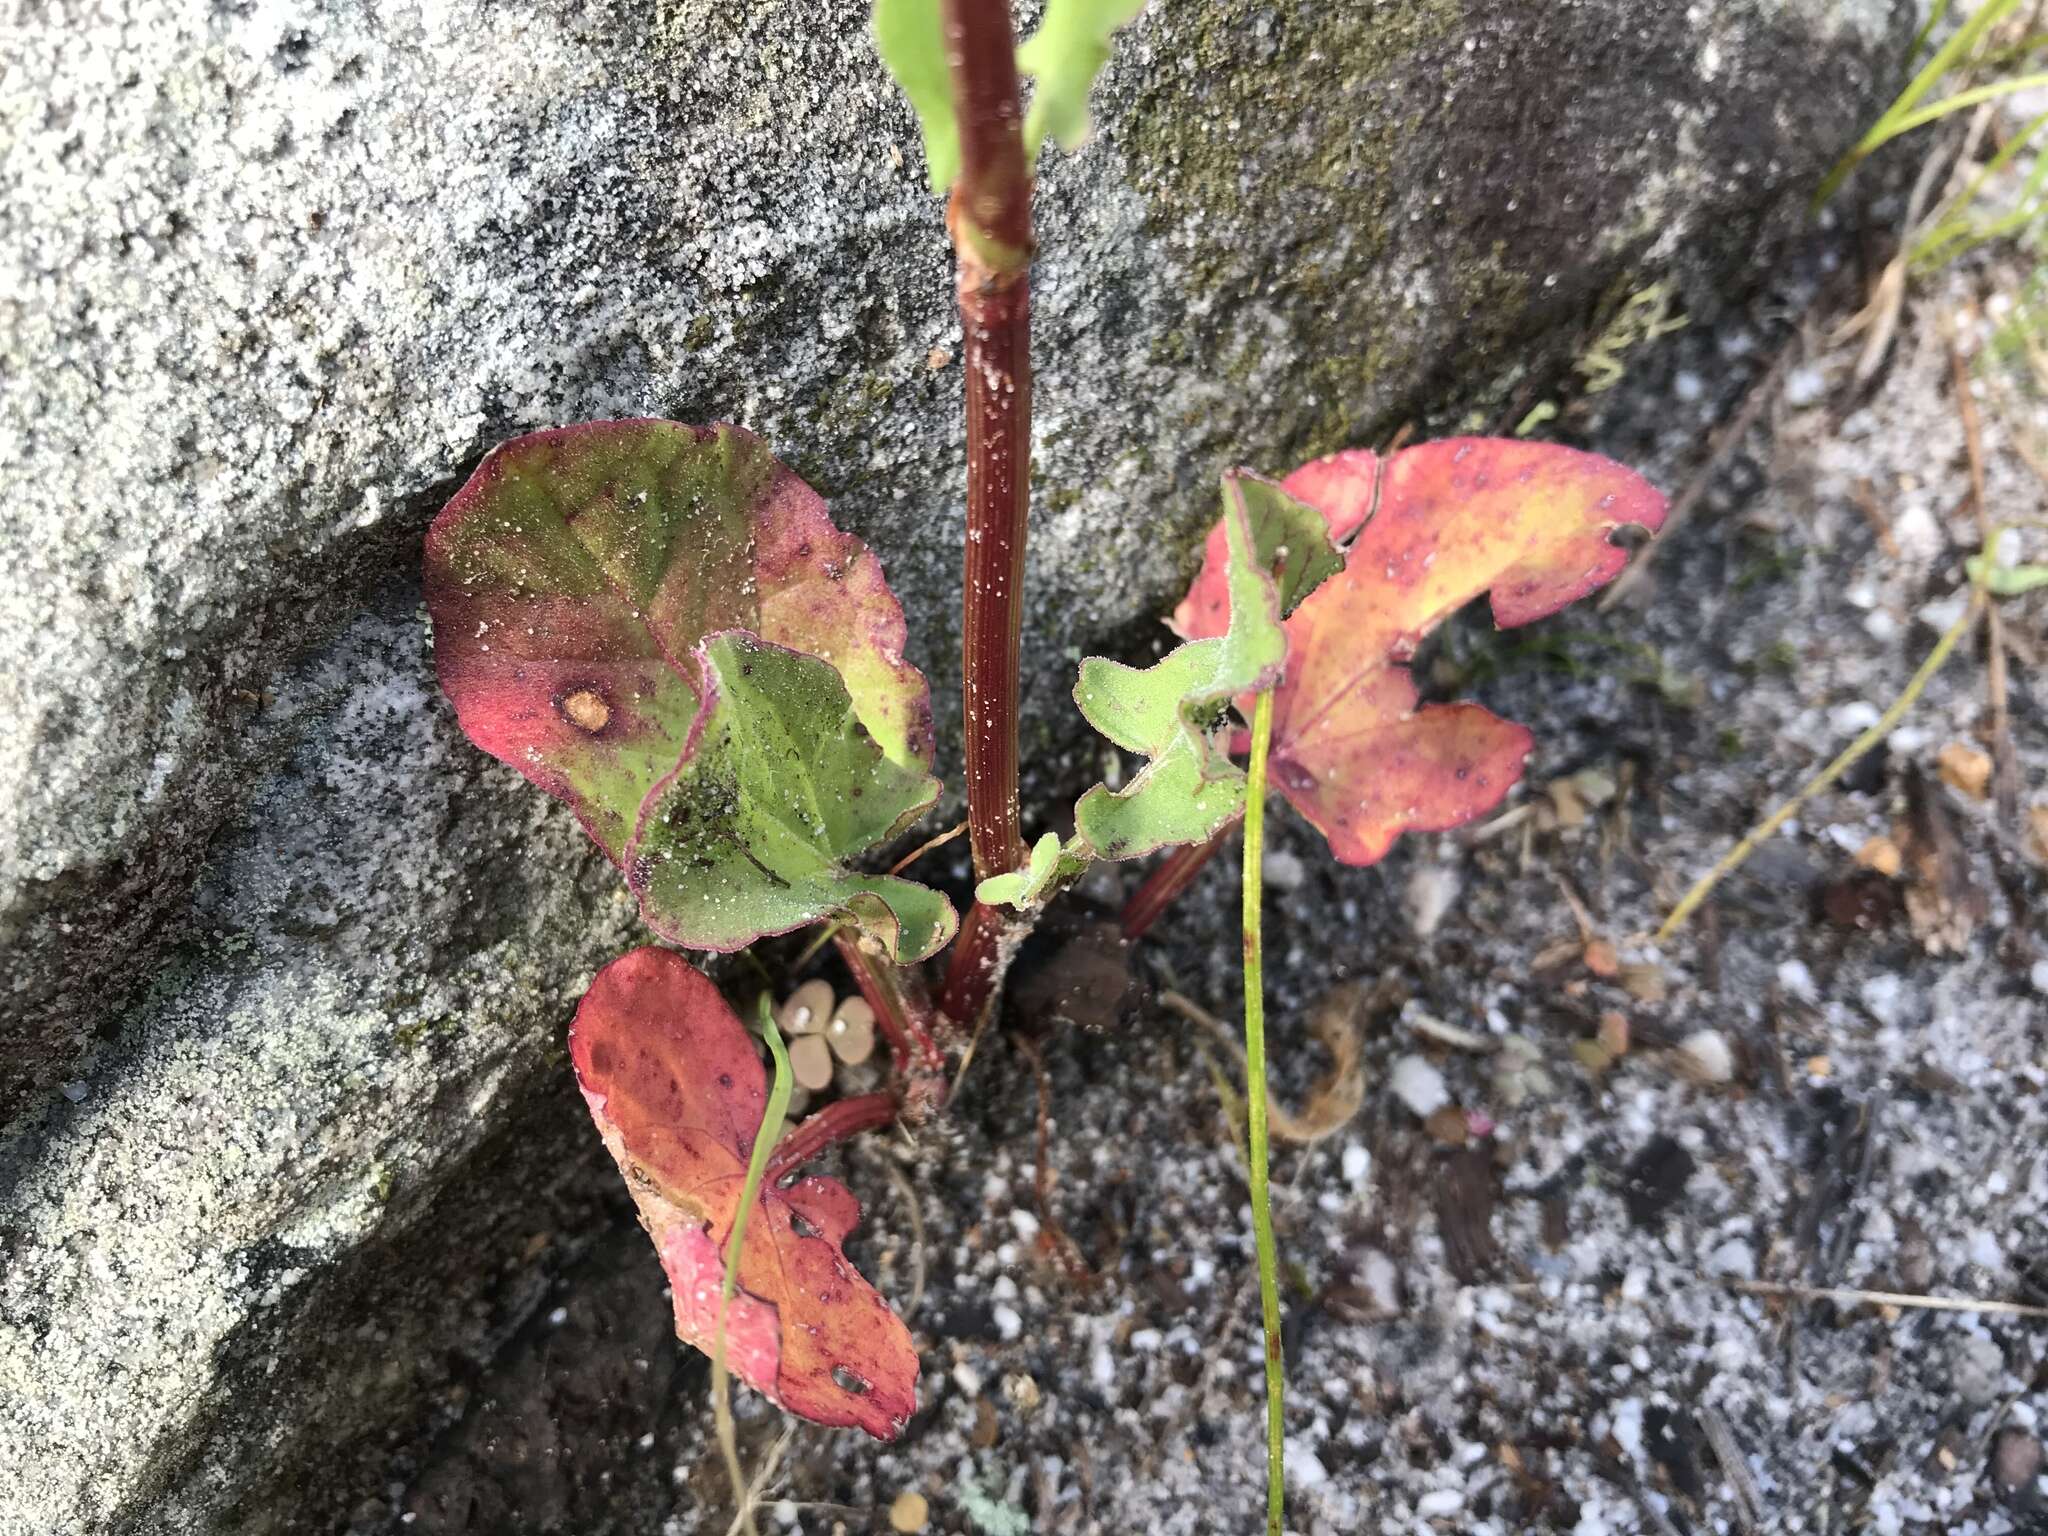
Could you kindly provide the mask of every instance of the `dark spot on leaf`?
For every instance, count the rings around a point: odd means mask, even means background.
[[[560,717],[586,734],[595,735],[603,731],[611,717],[611,708],[603,695],[593,688],[584,686],[565,693],[555,700],[555,707]]]
[[[721,1073],[717,1080],[719,1086],[723,1089],[731,1089],[734,1085],[734,1080],[731,1074],[727,1073]]]

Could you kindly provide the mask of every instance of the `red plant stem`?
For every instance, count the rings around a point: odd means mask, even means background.
[[[955,944],[939,1003],[941,1014],[962,1028],[973,1028],[994,996],[1007,962],[1008,938],[1016,924],[1015,916],[1005,908],[986,906],[978,902],[968,911]]]
[[[1119,918],[1124,939],[1134,942],[1143,936],[1163,913],[1185,892],[1203,868],[1221,849],[1237,826],[1235,822],[1225,826],[1204,843],[1180,845],[1152,870],[1126,903]]]
[[[964,575],[963,664],[970,835],[977,878],[1008,872],[1024,862],[1018,803],[1018,712],[1021,604],[1027,531],[1031,401],[1029,280],[1031,179],[1023,148],[1019,92],[1008,0],[942,0],[961,148],[961,172],[949,206],[948,226],[955,247],[964,354],[967,454],[967,540]]]
[[[894,1119],[898,1108],[894,1097],[884,1091],[834,1101],[804,1119],[773,1148],[763,1174],[764,1183],[771,1185],[792,1170],[860,1132],[886,1125]]]
[[[1022,140],[1022,112],[1008,0],[942,0],[963,166],[948,209],[948,227],[955,247],[964,357],[967,454],[967,541],[964,565],[963,684],[970,836],[977,879],[1008,872],[1026,860],[1019,813],[1018,725],[1021,615],[1028,520],[1031,399],[1030,339],[1031,177]],[[1012,915],[976,904],[962,928],[941,999],[945,1016],[964,1025],[980,1018],[1000,984]]]
[[[834,935],[835,945],[894,1053],[897,1070],[907,1078],[906,1107],[935,1107],[945,1084],[945,1059],[937,1035],[938,1021],[916,973],[893,965],[864,948],[858,935],[843,929]]]

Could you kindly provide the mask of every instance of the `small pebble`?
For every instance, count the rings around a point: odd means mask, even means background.
[[[913,1490],[905,1490],[897,1495],[890,1508],[889,1517],[891,1529],[906,1536],[924,1530],[929,1518],[929,1506],[926,1497]]]
[[[1830,714],[1830,725],[1837,734],[1848,736],[1860,734],[1878,723],[1882,716],[1882,711],[1867,701],[1857,700],[1837,706]]]
[[[1964,1334],[1955,1341],[1951,1358],[1950,1383],[1953,1391],[1965,1403],[1981,1407],[2001,1398],[2006,1364],[2003,1351],[1996,1342],[1980,1334]]]
[[[1988,754],[1963,742],[1954,741],[1943,747],[1937,757],[1937,768],[1943,781],[1972,799],[1982,800],[1987,796],[1993,769],[1992,761]]]
[[[1430,938],[1458,897],[1461,882],[1457,870],[1451,866],[1436,864],[1419,864],[1412,870],[1404,888],[1404,903],[1411,928],[1418,938]]]
[[[2000,1431],[1994,1442],[1991,1460],[1991,1476],[1999,1487],[2008,1493],[2017,1492],[2034,1482],[2042,1473],[2044,1462],[2044,1449],[2039,1439],[2025,1429],[2009,1427]]]
[[[1818,998],[1818,989],[1810,968],[1803,960],[1794,958],[1781,961],[1775,970],[1779,986],[1789,996],[1801,1002],[1815,1002]]]
[[[1732,1051],[1725,1037],[1717,1030],[1705,1029],[1690,1034],[1679,1046],[1678,1055],[1680,1070],[1693,1080],[1705,1084],[1725,1083],[1733,1079],[1735,1065]]]
[[[1787,376],[1784,388],[1784,400],[1792,409],[1803,409],[1816,404],[1826,395],[1826,380],[1820,369],[1810,366],[1796,368]]]
[[[1299,857],[1284,850],[1269,850],[1264,854],[1261,866],[1264,884],[1279,892],[1291,892],[1299,889],[1306,880],[1306,867]]]
[[[1429,1116],[1449,1102],[1449,1093],[1441,1073],[1422,1056],[1411,1054],[1402,1057],[1395,1063],[1390,1074],[1389,1085],[1393,1093],[1418,1119],[1427,1120]]]

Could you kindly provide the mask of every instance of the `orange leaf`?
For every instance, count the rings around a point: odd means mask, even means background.
[[[1285,676],[1275,692],[1271,777],[1284,796],[1325,835],[1340,861],[1364,866],[1382,858],[1401,831],[1453,828],[1493,808],[1518,779],[1534,740],[1527,731],[1472,703],[1420,707],[1406,664],[1425,635],[1464,603],[1490,589],[1494,618],[1505,629],[1543,618],[1612,579],[1628,558],[1606,535],[1622,523],[1654,530],[1663,522],[1665,499],[1637,474],[1601,457],[1554,445],[1499,439],[1452,439],[1409,447],[1383,462],[1366,450],[1337,454],[1302,467],[1281,483],[1284,490],[1321,511],[1339,542],[1355,530],[1344,571],[1315,590],[1285,622],[1290,644]],[[1219,576],[1213,553],[1175,617],[1175,628],[1191,638],[1216,632],[1208,594]]]
[[[710,981],[671,951],[650,947],[631,952],[601,969],[580,1004],[570,1035],[570,1051],[586,1102],[631,1191],[671,1282],[678,1337],[709,1354],[714,1342],[726,1247],[744,1188],[748,1159],[766,1104],[766,1074],[744,1028]],[[879,1439],[894,1439],[914,1411],[919,1359],[904,1324],[846,1260],[840,1244],[859,1221],[859,1203],[837,1180],[807,1175],[782,1188],[765,1181],[746,1224],[737,1290],[727,1312],[727,1359],[732,1372],[790,1412],[820,1424],[860,1427]]]

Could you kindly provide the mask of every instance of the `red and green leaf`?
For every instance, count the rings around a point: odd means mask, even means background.
[[[713,1346],[726,1247],[744,1190],[748,1161],[767,1100],[766,1073],[747,1032],[711,982],[671,951],[650,947],[631,952],[601,969],[580,1004],[570,1035],[571,1055],[586,1104],[624,1176],[671,1282],[678,1337],[709,1354]],[[736,1292],[727,1317],[727,1360],[733,1372],[786,1410],[820,1424],[861,1428],[879,1439],[895,1439],[915,1410],[919,1360],[905,1325],[847,1261],[841,1245],[859,1220],[859,1205],[842,1183],[807,1175],[783,1187],[765,1182],[744,1227]]]
[[[832,525],[823,500],[743,430],[638,420],[586,424],[525,436],[496,449],[437,518],[427,538],[426,587],[440,678],[471,740],[568,804],[612,859],[628,869],[651,925],[680,944],[723,949],[843,909],[863,922],[873,913],[847,863],[926,808],[935,796],[929,687],[904,655],[904,615],[868,548]],[[837,836],[805,836],[795,865],[728,835],[709,887],[686,891],[690,866],[668,842],[646,848],[648,822],[673,829],[680,781],[705,788],[705,703],[721,693],[708,643],[729,634],[816,659],[831,676],[817,726],[786,739],[783,770],[818,799],[863,801],[863,814],[832,827]],[[892,886],[920,911],[889,915],[879,936],[893,945],[899,926],[917,933],[919,956],[952,932],[944,899],[898,881]],[[738,702],[721,714],[713,740],[760,740],[764,733]],[[836,748],[842,737],[858,737],[859,752],[838,751],[831,772],[811,760],[814,739]],[[805,899],[772,899],[794,872]],[[788,821],[768,815],[747,825],[776,834]],[[725,786],[763,774],[739,775],[721,758]],[[724,878],[751,859],[757,879]]]
[[[1323,833],[1340,861],[1376,863],[1404,830],[1447,830],[1488,811],[1519,778],[1533,742],[1529,732],[1472,703],[1418,706],[1407,664],[1424,635],[1463,604],[1490,590],[1495,621],[1505,629],[1546,617],[1612,579],[1628,558],[1607,536],[1625,523],[1655,530],[1664,520],[1664,498],[1638,475],[1604,458],[1554,445],[1495,439],[1453,439],[1410,447],[1383,461],[1365,450],[1342,453],[1305,465],[1281,483],[1284,490],[1321,511],[1335,540],[1351,539],[1342,572],[1317,588],[1285,622],[1289,645],[1284,677],[1274,692],[1273,783]],[[1203,570],[1173,618],[1177,631],[1193,639],[1217,634],[1227,555],[1221,527],[1211,534]]]

